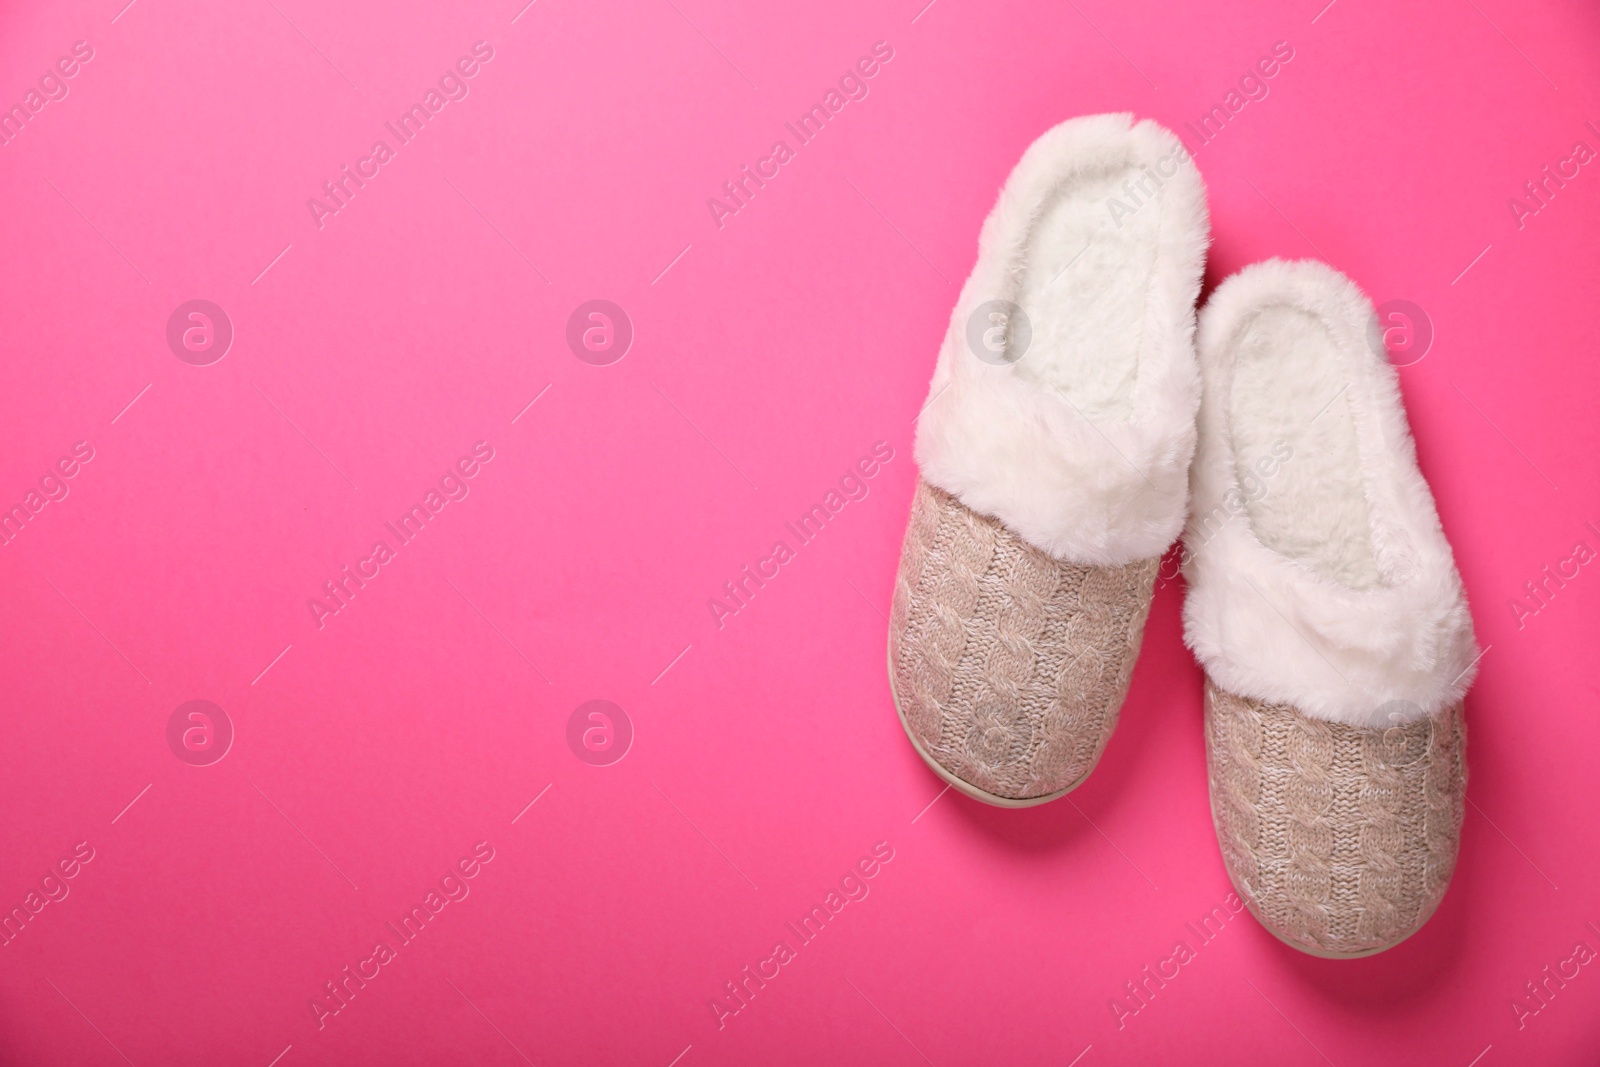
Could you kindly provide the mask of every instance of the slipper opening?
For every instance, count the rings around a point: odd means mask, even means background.
[[[1237,480],[1250,527],[1262,545],[1348,587],[1365,590],[1381,583],[1350,392],[1352,362],[1322,317],[1290,304],[1271,304],[1258,310],[1236,335],[1234,367],[1227,411]]]
[[[1058,392],[1091,421],[1124,421],[1131,416],[1161,221],[1161,184],[1144,164],[1130,162],[1075,172],[1056,186],[1037,210],[1023,247],[1019,301],[1031,318],[1032,340],[1028,353],[1017,364],[1016,374],[1039,386]]]

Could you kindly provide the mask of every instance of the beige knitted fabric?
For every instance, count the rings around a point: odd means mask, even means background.
[[[974,512],[944,491],[919,480],[897,577],[890,623],[890,680],[903,724],[921,754],[946,778],[972,796],[1002,804],[1037,803],[1068,791],[1084,779],[1096,763],[1114,727],[1140,643],[1159,560],[1149,559],[1116,568],[1061,563],[1025,542],[998,521]]]
[[[1227,870],[1242,899],[1270,932],[1297,948],[1320,956],[1361,956],[1387,949],[1416,931],[1431,916],[1445,892],[1455,864],[1466,796],[1465,731],[1460,706],[1389,729],[1363,728],[1309,718],[1292,707],[1243,698],[1217,688],[1206,680],[1205,723],[1212,812]]]

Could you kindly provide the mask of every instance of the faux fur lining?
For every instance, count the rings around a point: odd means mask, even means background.
[[[1157,124],[1120,114],[1069,119],[1031,144],[1007,181],[981,232],[978,259],[952,314],[917,432],[916,455],[925,478],[976,511],[994,517],[1056,559],[1082,564],[1120,565],[1161,555],[1182,530],[1200,389],[1193,351],[1194,313],[1209,232],[1202,181],[1180,141]],[[1022,307],[1023,317],[993,312],[994,301]]]
[[[1360,726],[1390,726],[1432,714],[1459,702],[1473,679],[1477,651],[1461,581],[1416,458],[1394,372],[1382,354],[1373,306],[1352,282],[1323,263],[1274,261],[1251,266],[1220,285],[1200,316],[1199,351],[1204,390],[1197,453],[1192,471],[1193,511],[1185,535],[1188,594],[1184,610],[1187,641],[1217,686],[1243,697],[1292,704],[1310,716]]]

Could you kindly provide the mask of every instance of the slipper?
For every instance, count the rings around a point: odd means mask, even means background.
[[[1410,436],[1394,371],[1386,359],[1373,305],[1349,279],[1322,263],[1270,261],[1249,267],[1220,285],[1201,314],[1199,349],[1204,388],[1193,480],[1193,509],[1185,535],[1185,637],[1206,671],[1205,728],[1212,813],[1226,868],[1242,900],[1269,931],[1292,946],[1319,957],[1355,957],[1385,950],[1416,931],[1436,909],[1448,885],[1457,855],[1466,781],[1462,704],[1478,655],[1463,589]]]
[[[920,472],[894,592],[889,637],[889,676],[897,710],[913,746],[941,777],[971,797],[1002,806],[1026,806],[1064,795],[1092,771],[1116,722],[1139,646],[1159,559],[1182,530],[1200,387],[1193,346],[1194,310],[1209,232],[1202,181],[1178,139],[1153,122],[1106,114],[1069,120],[1046,133],[1026,149],[980,233],[978,261],[955,306],[919,422],[915,449]]]

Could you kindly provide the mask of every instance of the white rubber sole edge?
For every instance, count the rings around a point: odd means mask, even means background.
[[[908,724],[895,687],[892,650],[887,654],[888,680],[892,699],[902,728],[917,753],[936,774],[950,785],[967,796],[993,806],[1004,808],[1025,808],[1037,806],[1065,796],[1080,785],[1099,763],[1098,759],[1081,778],[1064,789],[1037,797],[1019,798],[1009,798],[988,792],[950,773],[928,752],[914,734]]]

